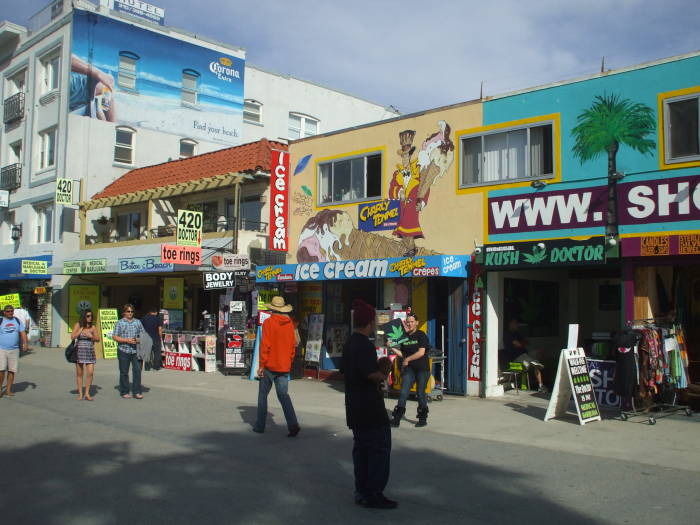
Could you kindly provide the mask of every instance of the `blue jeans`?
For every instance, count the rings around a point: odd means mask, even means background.
[[[120,395],[124,395],[129,394],[129,368],[131,365],[132,371],[132,392],[134,395],[141,394],[141,366],[136,353],[130,354],[120,351],[118,351],[119,373],[119,389]]]
[[[377,427],[352,429],[353,435],[353,448],[352,452],[355,480],[355,498],[364,498],[381,494],[388,483],[390,468],[391,440],[391,431],[388,423]]]
[[[422,408],[427,408],[427,398],[425,390],[431,373],[427,370],[415,372],[409,365],[401,370],[401,379],[402,383],[400,395],[397,406],[405,408],[408,397],[412,386],[415,381],[418,398],[418,405]]]
[[[292,401],[288,393],[289,372],[282,373],[274,372],[264,369],[263,376],[259,380],[259,391],[257,411],[257,417],[254,429],[259,432],[264,432],[267,416],[267,401],[268,395],[274,382],[276,393],[282,407],[287,424],[289,429],[295,428],[298,424]]]

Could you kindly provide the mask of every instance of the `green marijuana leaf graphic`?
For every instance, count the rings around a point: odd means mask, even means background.
[[[541,262],[547,257],[546,249],[542,249],[537,247],[538,246],[533,246],[533,255],[527,254],[523,254],[523,259],[528,263],[532,264],[536,264]]]
[[[401,344],[408,339],[404,334],[402,327],[398,326],[392,326],[390,331],[387,336],[393,343],[397,344]]]

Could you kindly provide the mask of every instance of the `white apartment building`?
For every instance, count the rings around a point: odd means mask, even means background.
[[[55,204],[56,181],[60,178],[76,181],[72,203],[89,198],[130,170],[267,138],[281,142],[397,116],[396,111],[344,93],[285,75],[279,75],[245,63],[245,50],[162,24],[157,14],[151,21],[125,13],[123,0],[100,0],[99,6],[85,0],[55,0],[30,19],[26,28],[7,21],[0,23],[0,92],[3,103],[3,122],[0,131],[0,295],[17,292],[35,317],[42,316],[42,331],[50,334],[52,295],[61,290],[63,276],[21,273],[22,260],[46,261],[49,267],[53,258],[64,259],[79,249],[79,224],[76,205]],[[47,294],[33,294],[35,287],[47,286]],[[98,218],[88,215],[88,225]]]

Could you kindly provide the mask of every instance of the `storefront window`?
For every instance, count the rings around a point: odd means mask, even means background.
[[[519,331],[523,337],[555,337],[559,335],[559,282],[506,278],[504,282],[504,313],[505,323],[512,319],[518,319],[520,323]]]

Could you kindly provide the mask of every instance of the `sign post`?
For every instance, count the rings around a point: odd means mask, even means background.
[[[72,179],[62,178],[56,178],[56,191],[55,200],[56,204],[73,205],[73,192],[74,182]]]
[[[118,314],[116,309],[99,309],[98,313],[103,353],[103,359],[116,359],[117,355],[117,350],[118,344],[112,338],[112,334],[119,319]]]
[[[601,420],[600,414],[588,367],[584,350],[580,348],[573,349],[563,349],[560,356],[556,379],[544,421],[564,415],[567,410],[572,394],[581,426],[590,421]]]
[[[201,246],[201,240],[203,217],[203,213],[201,212],[183,209],[178,209],[176,244],[179,246],[190,246],[197,247]]]

